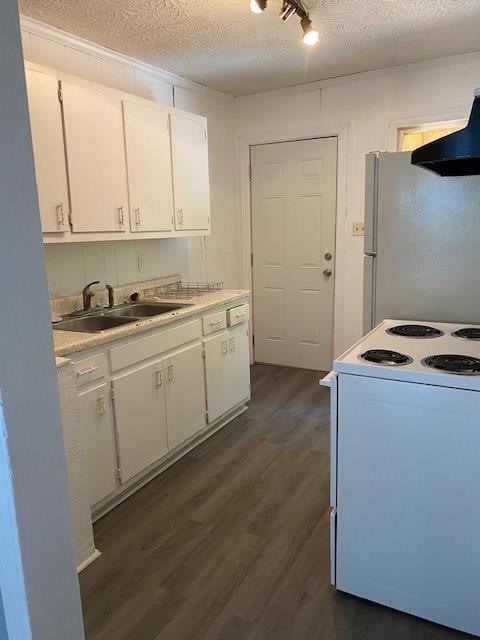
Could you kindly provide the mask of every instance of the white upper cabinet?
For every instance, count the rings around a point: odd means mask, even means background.
[[[28,69],[26,75],[37,184],[42,231],[46,233],[60,233],[68,229],[68,215],[69,203],[62,121],[61,106],[58,93],[58,81],[54,76]]]
[[[163,111],[153,106],[149,106],[131,101],[123,101],[130,205],[130,227],[132,232],[173,231],[173,195],[169,116],[168,111]]]
[[[42,228],[45,243],[104,241],[210,235],[210,198],[207,123],[206,118],[67,75],[27,62],[26,74]]]
[[[70,184],[72,227],[72,232],[125,232],[129,211],[122,105],[119,94],[62,81],[63,104],[67,155]]]
[[[210,225],[210,202],[207,124],[205,118],[174,112],[171,116],[172,153],[175,208],[175,226],[177,230],[185,231],[194,230],[207,230]]]

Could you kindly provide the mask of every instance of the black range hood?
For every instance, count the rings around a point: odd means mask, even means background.
[[[427,144],[412,152],[412,164],[429,170],[441,176],[459,176],[480,175],[480,93],[477,89],[475,98],[468,124],[465,128]]]

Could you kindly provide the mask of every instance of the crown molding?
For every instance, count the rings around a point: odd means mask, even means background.
[[[32,34],[83,52],[101,59],[127,65],[135,69],[154,76],[173,86],[192,91],[208,98],[228,104],[234,104],[234,97],[230,95],[192,81],[154,66],[90,41],[38,20],[20,14],[20,24],[22,30]]]

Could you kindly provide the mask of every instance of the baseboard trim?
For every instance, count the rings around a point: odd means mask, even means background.
[[[79,574],[102,555],[100,551],[96,549],[95,550],[86,560],[84,560],[77,568],[77,574]]]

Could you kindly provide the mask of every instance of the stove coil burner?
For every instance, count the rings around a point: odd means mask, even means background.
[[[472,328],[463,328],[452,333],[453,336],[464,339],[469,340],[480,340],[480,328],[476,328],[470,327]]]
[[[413,338],[431,338],[440,337],[444,335],[442,331],[436,328],[425,325],[408,324],[391,327],[386,332],[392,335]]]
[[[414,361],[410,357],[395,351],[380,349],[372,349],[374,350],[369,350],[360,355],[361,359],[374,364],[392,366],[400,366],[409,364]]]
[[[427,357],[422,362],[423,364],[431,368],[447,373],[451,373],[461,375],[480,375],[480,359],[475,357],[452,354],[441,354]]]

